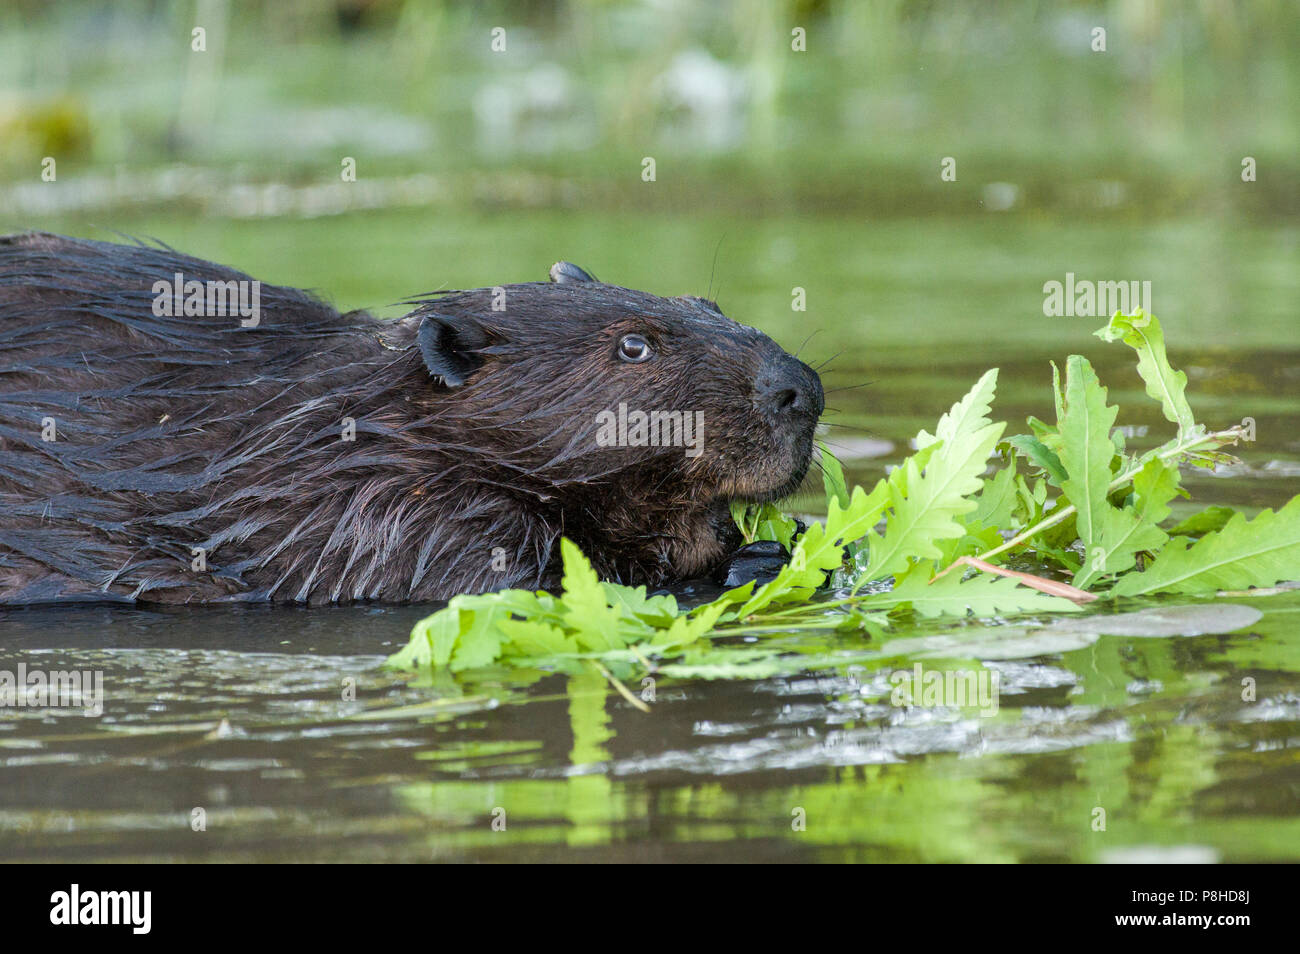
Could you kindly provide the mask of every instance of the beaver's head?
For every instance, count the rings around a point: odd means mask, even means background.
[[[651,476],[655,482],[684,480],[713,498],[769,500],[792,493],[809,468],[816,422],[823,408],[822,382],[816,373],[761,332],[731,320],[712,302],[691,296],[669,299],[598,282],[574,266],[561,262],[551,270],[552,281],[452,292],[421,303],[415,314],[418,346],[435,388],[451,390],[450,403],[473,434],[474,448],[486,437],[503,462],[555,486],[590,485]]]
[[[664,298],[599,282],[567,262],[551,269],[552,281],[447,293],[423,302],[408,321],[417,324],[416,341],[434,388],[448,390],[439,403],[443,412],[452,407],[467,429],[466,442],[477,450],[491,447],[494,459],[526,481],[582,494],[620,486],[684,499],[769,500],[790,494],[805,477],[811,458],[815,426],[824,406],[819,376],[761,332],[725,317],[714,302],[691,296]]]

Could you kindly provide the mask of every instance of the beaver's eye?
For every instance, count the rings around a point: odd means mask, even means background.
[[[619,345],[619,358],[629,363],[641,363],[648,360],[652,357],[652,352],[648,343],[640,335],[630,334],[622,338]]]

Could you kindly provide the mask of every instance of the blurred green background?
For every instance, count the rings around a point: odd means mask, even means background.
[[[0,230],[38,228],[111,239],[113,231],[157,238],[184,251],[234,264],[264,280],[315,288],[340,306],[399,313],[392,303],[432,289],[542,279],[552,260],[570,258],[605,280],[667,294],[712,294],[732,316],[765,329],[792,350],[816,331],[803,356],[855,381],[907,365],[988,364],[1095,348],[1096,319],[1043,317],[1043,284],[1071,273],[1088,280],[1148,280],[1174,351],[1297,348],[1300,17],[1292,0],[1053,2],[970,0],[729,0],[556,0],[467,3],[408,0],[120,0],[111,3],[18,1],[0,12]],[[57,160],[57,181],[41,181],[43,157]],[[793,288],[806,289],[807,312],[791,310]],[[956,181],[940,179],[943,157],[956,159]],[[1255,160],[1257,181],[1242,182],[1242,158]],[[344,158],[355,159],[357,182],[342,181]],[[643,158],[655,158],[656,181],[642,180]],[[206,50],[192,50],[193,28],[203,27]],[[1106,30],[1106,51],[1093,50],[1095,27]],[[805,51],[791,49],[796,27],[805,31]]]

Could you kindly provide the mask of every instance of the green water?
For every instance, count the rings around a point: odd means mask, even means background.
[[[827,439],[854,481],[871,484],[991,365],[1002,368],[994,416],[1021,432],[1026,415],[1051,416],[1050,360],[1081,352],[1094,363],[1138,449],[1162,442],[1168,425],[1143,392],[1127,351],[1091,336],[1104,319],[1045,317],[1043,284],[1064,279],[1149,281],[1175,365],[1186,370],[1196,417],[1216,429],[1254,418],[1258,437],[1229,472],[1184,474],[1195,506],[1276,507],[1300,491],[1300,226],[1297,219],[1296,22],[1283,5],[1219,6],[990,4],[704,4],[665,26],[650,5],[579,3],[479,9],[432,2],[379,3],[363,30],[339,32],[324,5],[239,5],[222,59],[187,57],[190,4],[53,4],[43,13],[0,11],[0,232],[32,228],[105,239],[124,232],[242,268],[263,281],[314,288],[338,306],[400,315],[399,301],[431,290],[543,279],[554,260],[570,259],[607,281],[669,295],[704,294],[825,370]],[[650,714],[632,707],[601,678],[498,669],[411,682],[380,667],[426,610],[410,607],[0,610],[0,667],[102,671],[104,712],[18,707],[0,712],[0,856],[6,860],[465,860],[1300,861],[1300,593],[1221,598],[1264,614],[1236,632],[1191,636],[1102,636],[1078,648],[1046,642],[1010,652],[1005,619],[962,624],[978,641],[965,657],[925,663],[999,674],[998,712],[893,704],[888,676],[912,657],[732,681],[655,679]],[[770,91],[705,121],[654,104],[654,78],[681,52],[702,49]],[[522,114],[503,145],[486,142],[473,96],[494,82],[519,92],[545,62],[561,63],[573,85],[567,107]],[[778,636],[790,650],[853,653],[867,637],[814,632]],[[521,59],[494,60],[480,48],[497,15],[507,18]],[[1096,16],[1111,27],[1112,59],[1083,56],[1076,41]],[[782,60],[789,17],[808,17],[812,46],[806,60]],[[339,160],[360,155],[360,190],[339,189]],[[891,638],[930,636],[947,624],[899,625]],[[58,184],[38,181],[42,156],[59,156]],[[708,136],[740,117],[736,140],[711,146]],[[939,158],[958,156],[958,181],[939,181]],[[1173,598],[1125,604],[1119,610],[1204,602]],[[1240,180],[1241,156],[1259,159],[1258,181]],[[657,182],[639,178],[646,153],[659,157]]]
[[[12,611],[0,615],[0,668],[102,669],[108,700],[100,718],[63,710],[15,710],[0,721],[0,848],[7,859],[528,859],[665,860],[777,859],[970,861],[1179,859],[1232,861],[1300,859],[1300,594],[1243,600],[1266,612],[1262,621],[1232,635],[1154,638],[1107,636],[1082,649],[985,662],[1002,677],[999,713],[890,705],[887,667],[826,670],[743,682],[659,680],[650,715],[634,710],[601,679],[490,671],[416,688],[377,667],[422,614],[415,608],[166,612],[108,610]],[[1235,250],[1223,263],[1204,247],[1205,223],[1144,230],[993,222],[872,225],[838,218],[748,221],[677,217],[640,221],[632,243],[620,217],[539,212],[430,218],[415,211],[313,220],[240,223],[127,218],[119,227],[244,267],[271,280],[321,288],[341,306],[381,305],[432,287],[534,279],[558,256],[580,261],[605,278],[668,293],[707,291],[714,246],[726,234],[712,282],[725,308],[795,348],[814,330],[804,355],[831,363],[830,433],[857,481],[872,481],[991,363],[1003,367],[997,413],[1014,424],[1050,410],[1048,357],[1079,350],[1093,358],[1128,424],[1151,429],[1135,446],[1157,443],[1163,424],[1123,354],[1090,337],[1097,320],[1044,318],[1040,283],[1059,273],[1119,268],[1133,249],[1162,269],[1156,295],[1200,418],[1217,427],[1254,416],[1260,437],[1233,478],[1188,475],[1197,505],[1278,506],[1300,486],[1300,344],[1282,302],[1294,301],[1293,228],[1240,228],[1212,244]],[[865,636],[792,635],[791,648],[861,649]],[[789,312],[789,285],[808,289],[808,313]],[[206,832],[191,831],[193,808],[206,810]],[[1255,680],[1255,701],[1242,700],[1244,678]],[[356,701],[343,701],[344,680],[355,679]],[[1106,811],[1106,831],[1093,831],[1097,808]]]

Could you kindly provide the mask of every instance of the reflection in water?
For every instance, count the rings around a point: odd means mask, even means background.
[[[137,610],[90,607],[0,612],[0,669],[95,670],[104,673],[104,712],[27,707],[0,712],[0,853],[8,860],[526,860],[875,860],[958,861],[1187,859],[1232,861],[1300,859],[1300,820],[1295,797],[1300,728],[1300,592],[1230,598],[1265,615],[1228,634],[1185,636],[1190,626],[1130,625],[1130,635],[1100,635],[1071,621],[1076,641],[1046,641],[1029,626],[940,626],[897,633],[908,655],[736,683],[658,679],[651,714],[634,709],[595,672],[575,676],[490,669],[469,679],[397,677],[380,667],[425,610],[418,608]],[[900,449],[855,463],[855,478],[866,481],[905,453],[909,434],[983,368],[911,369],[899,360],[889,390],[840,401],[843,410]],[[1275,504],[1293,492],[1298,408],[1249,399],[1262,433],[1239,479],[1191,478],[1197,503]],[[991,718],[967,708],[892,705],[889,672],[920,660],[935,670],[985,668],[999,674],[1000,704]],[[1275,381],[1297,362],[1285,355],[1218,362],[1225,375]],[[1011,385],[1000,412],[1015,423],[1044,409],[1021,403]],[[1246,405],[1223,398],[1212,414],[1241,418]],[[820,648],[829,637],[817,632],[789,639]],[[1003,371],[1009,384],[1043,369]],[[843,635],[839,648],[861,649],[860,638]],[[206,830],[192,830],[197,807]]]

